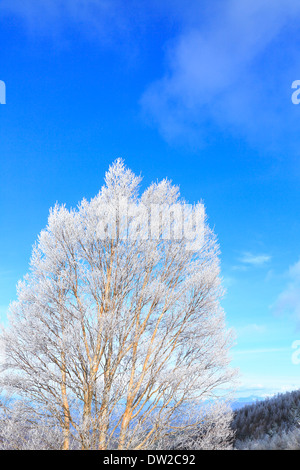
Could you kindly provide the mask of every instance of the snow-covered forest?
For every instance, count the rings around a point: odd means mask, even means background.
[[[234,417],[232,422],[232,426],[235,433],[235,449],[254,450],[300,450],[300,391],[293,391],[275,396],[244,407],[234,413]]]

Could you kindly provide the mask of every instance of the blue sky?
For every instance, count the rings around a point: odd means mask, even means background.
[[[1,0],[0,5],[0,79],[6,83],[6,105],[0,105],[0,312],[4,323],[8,304],[16,297],[15,284],[27,271],[32,246],[42,228],[46,225],[49,208],[57,202],[73,206],[84,197],[91,198],[98,192],[109,164],[119,156],[136,172],[143,175],[143,186],[167,176],[180,186],[183,196],[190,202],[204,199],[210,224],[218,235],[221,251],[222,274],[227,292],[223,302],[229,325],[237,330],[237,344],[233,351],[233,362],[241,371],[240,395],[259,395],[300,387],[300,366],[292,363],[292,343],[300,338],[300,188],[300,107],[292,103],[292,82],[300,78],[299,32],[300,6],[298,0],[191,0],[188,5],[182,0],[160,2],[156,0],[63,0]]]

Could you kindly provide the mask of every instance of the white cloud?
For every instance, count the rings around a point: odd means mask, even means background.
[[[273,307],[274,312],[278,314],[289,314],[299,322],[300,322],[300,260],[289,268],[288,275],[289,280],[285,289],[281,293],[278,298]]]
[[[199,24],[190,25],[169,45],[165,75],[149,86],[142,98],[142,105],[145,112],[159,128],[163,136],[169,141],[189,139],[194,145],[200,145],[209,138],[207,122],[213,122],[227,133],[232,132],[255,141],[266,141],[271,148],[282,133],[288,131],[292,123],[280,118],[282,110],[291,109],[290,96],[290,71],[280,65],[283,51],[279,49],[275,58],[270,51],[270,46],[274,44],[287,26],[292,27],[293,22],[300,18],[300,3],[293,0],[226,0],[218,3],[218,10],[213,11],[210,20],[203,23],[199,14]],[[292,54],[293,48],[291,43],[284,58]]]
[[[229,288],[236,283],[236,279],[234,277],[230,276],[224,276],[223,279],[223,285],[225,288],[225,289]]]
[[[75,20],[85,19],[90,16],[93,9],[95,14],[102,10],[108,2],[105,0],[57,0],[2,0],[0,8],[2,14],[7,14],[12,13],[18,15],[33,24],[38,21],[43,23],[57,21],[65,15],[65,19],[71,18]]]
[[[298,152],[298,130],[294,123],[299,121],[299,108],[291,104],[291,83],[299,77],[300,61],[297,38],[292,42],[292,35],[297,29],[300,16],[300,2],[293,0],[250,0],[190,0],[188,9],[184,0],[147,0],[26,0],[2,0],[0,4],[0,15],[13,15],[23,19],[32,31],[38,31],[43,35],[59,36],[58,44],[64,44],[62,32],[69,31],[70,25],[77,28],[79,33],[105,43],[113,44],[126,53],[135,56],[139,47],[136,32],[142,30],[148,34],[157,25],[173,25],[174,37],[166,44],[165,73],[147,87],[141,99],[141,104],[145,113],[168,141],[183,141],[198,146],[212,138],[209,128],[216,126],[227,136],[231,134],[248,140],[255,144],[265,143],[263,147],[273,151],[284,140],[283,150],[287,152],[287,144]],[[291,41],[280,41],[282,32],[287,31],[287,25],[291,31]]]
[[[254,254],[249,252],[245,252],[239,260],[241,263],[254,266],[259,266],[263,265],[271,260],[271,256],[266,254]]]
[[[255,348],[257,349],[252,349],[236,350],[233,352],[234,356],[245,355],[269,354],[278,353],[288,352],[292,349],[288,348]]]
[[[59,33],[65,33],[71,26],[77,26],[79,32],[87,36],[92,33],[94,39],[103,41],[109,40],[113,37],[120,39],[120,33],[127,42],[131,36],[137,44],[137,38],[134,34],[136,29],[151,24],[152,19],[163,18],[167,21],[178,22],[188,21],[190,9],[186,9],[183,0],[161,1],[155,0],[40,0],[0,0],[0,16],[16,16],[23,20],[32,32],[38,32],[44,35],[50,34],[54,36]],[[190,0],[191,6],[198,4],[197,0]],[[124,46],[123,42],[118,41],[118,46]],[[130,47],[134,42],[130,41]]]
[[[252,396],[257,397],[262,399],[273,396],[279,393],[283,393],[299,389],[299,382],[293,377],[282,377],[279,381],[277,377],[270,377],[259,377],[261,379],[261,383],[256,383],[258,377],[246,377],[245,378],[241,386],[237,392],[238,397],[242,398]]]
[[[122,46],[119,38],[128,35],[130,19],[132,21],[132,13],[130,9],[126,9],[126,6],[122,0],[2,0],[0,4],[0,16],[5,17],[9,17],[13,16],[21,19],[31,34],[39,34],[43,36],[50,36],[54,39],[59,39],[63,44],[66,35],[70,30],[70,28],[76,28],[77,34],[97,40],[98,42],[110,44],[114,38]]]

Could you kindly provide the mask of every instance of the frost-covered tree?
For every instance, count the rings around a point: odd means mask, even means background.
[[[289,449],[299,447],[300,407],[300,390],[294,391],[276,395],[246,406],[236,411],[232,423],[232,427],[235,432],[235,447],[239,449],[244,448],[254,449],[255,448],[267,449],[276,448],[287,448]]]
[[[22,447],[21,424],[33,447],[43,447],[95,449],[152,449],[160,447],[194,429],[201,436],[201,429],[215,429],[220,422],[219,432],[214,434],[221,448],[230,436],[227,412],[204,412],[201,403],[221,394],[233,377],[228,355],[233,335],[226,329],[224,313],[219,304],[222,289],[219,273],[218,246],[215,236],[207,224],[202,203],[190,206],[180,197],[178,188],[166,180],[152,184],[139,196],[140,179],[126,168],[122,160],[116,160],[105,175],[105,183],[97,196],[89,202],[84,200],[74,209],[69,210],[64,206],[55,206],[50,212],[47,228],[40,233],[32,254],[30,272],[18,286],[18,300],[10,305],[9,324],[1,334],[6,359],[2,363],[1,383],[5,391],[13,397],[12,403],[1,416],[7,424],[2,429],[1,442],[10,441],[9,435],[15,434],[15,448]],[[198,439],[192,438],[196,446],[201,447]],[[202,436],[207,439],[209,432],[202,432]]]

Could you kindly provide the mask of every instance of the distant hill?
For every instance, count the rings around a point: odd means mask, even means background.
[[[241,402],[237,402],[233,407],[235,411],[232,426],[235,432],[235,448],[240,449],[246,448],[253,449],[286,449],[291,448],[296,449],[300,449],[300,390],[277,395],[273,397],[251,403],[240,407]]]
[[[234,411],[242,408],[246,406],[251,405],[260,401],[264,400],[263,398],[253,395],[246,397],[241,397],[239,398],[235,401],[231,403],[231,407]]]

